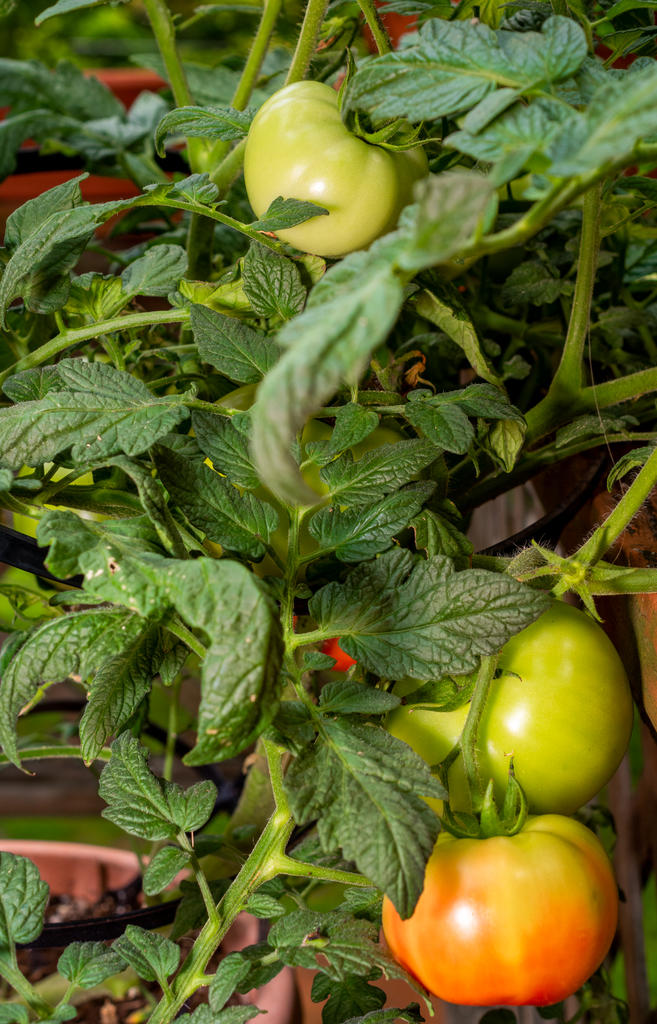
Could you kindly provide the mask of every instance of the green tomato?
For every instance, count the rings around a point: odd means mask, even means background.
[[[493,779],[498,797],[503,796],[511,762],[533,812],[570,814],[597,794],[617,769],[629,742],[633,719],[633,707],[628,680],[618,654],[601,627],[586,614],[562,602],[557,602],[537,620],[510,640],[502,650],[498,663],[503,672],[494,680],[479,728],[479,755],[482,777]],[[388,731],[406,742],[431,765],[441,762],[458,740],[467,714],[468,706],[446,714],[428,707],[405,705],[390,713]],[[450,797],[454,810],[469,809],[462,762],[459,757],[449,771]]]
[[[249,200],[257,217],[263,216],[274,199],[281,197],[313,202],[328,210],[329,214],[314,217],[295,227],[278,232],[280,238],[302,251],[328,257],[338,257],[370,245],[374,240],[394,228],[401,211],[411,200],[413,184],[429,172],[426,157],[421,149],[393,152],[368,143],[351,133],[342,121],[336,91],[327,85],[313,81],[302,81],[285,86],[264,103],[253,120],[246,143],[244,167],[245,184]]]

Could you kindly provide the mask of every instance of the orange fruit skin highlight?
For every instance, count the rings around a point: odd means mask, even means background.
[[[571,995],[596,971],[609,949],[617,926],[618,896],[612,868],[600,841],[578,821],[557,814],[531,818],[518,835],[485,839],[456,839],[442,832],[427,865],[424,889],[411,917],[403,921],[387,896],[383,908],[383,933],[393,956],[432,993],[445,1001],[465,1005],[551,1005]]]

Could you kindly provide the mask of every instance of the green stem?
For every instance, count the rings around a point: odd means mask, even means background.
[[[278,873],[299,877],[315,879],[327,882],[332,882],[352,886],[360,886],[365,887],[372,886],[372,881],[365,876],[355,873],[311,864],[296,860],[284,854],[277,860]]]
[[[315,51],[317,42],[328,5],[328,0],[308,0],[303,22],[295,51],[286,80],[286,85],[303,80],[307,75],[312,57]]]
[[[149,1024],[170,1024],[186,1001],[196,990],[203,981],[208,963],[220,944],[238,913],[244,909],[252,892],[266,881],[275,876],[278,858],[283,854],[294,825],[289,815],[276,810],[268,822],[248,858],[218,905],[216,920],[208,920],[195,940],[194,945],[171,986],[171,1000],[160,1002],[149,1019]]]
[[[481,720],[489,695],[497,664],[497,655],[482,658],[470,706],[459,744],[461,751],[467,780],[470,791],[473,811],[478,810],[486,790],[486,781],[481,776],[478,738]]]
[[[379,54],[384,54],[390,52],[392,48],[389,36],[382,22],[375,5],[371,0],[359,0],[359,5],[373,37]]]
[[[282,0],[265,0],[260,21],[238,84],[232,99],[231,106],[237,110],[244,110],[252,94],[278,18],[282,7]],[[231,144],[224,140],[220,140],[213,145],[209,161],[210,168],[222,163],[229,150]]]
[[[139,329],[157,324],[184,323],[189,322],[190,310],[177,308],[160,311],[128,314],[82,327],[69,329],[34,350],[0,373],[0,385],[9,377],[17,372],[39,366],[71,347],[96,338],[101,334],[134,329]]]
[[[657,483],[657,449],[656,447],[628,489],[607,518],[595,531],[587,541],[571,556],[573,560],[589,566],[598,562],[626,528],[650,495]]]
[[[212,923],[218,928],[220,925],[219,916],[217,910],[207,879],[192,845],[183,831],[177,835],[177,841],[183,850],[185,850],[190,856],[190,863],[204,903],[208,917],[208,921]]]
[[[595,384],[584,388],[581,393],[582,402],[591,409],[606,408],[623,402],[632,400],[646,394],[657,390],[657,366],[599,384]]]
[[[246,138],[242,139],[210,173],[210,177],[213,183],[218,187],[220,196],[224,194],[228,189],[230,185],[240,172],[244,161],[244,154],[246,146]]]
[[[192,106],[193,100],[176,45],[175,29],[172,17],[165,0],[143,0],[145,10],[165,66],[166,72],[177,107]],[[187,141],[190,168],[193,172],[199,173],[205,170],[208,147],[204,140],[190,137]]]
[[[178,706],[182,681],[182,676],[179,672],[168,695],[168,709],[167,730],[164,761],[162,775],[165,780],[171,781],[173,773],[173,769],[175,753],[175,743],[177,738],[178,720]]]
[[[0,973],[16,992],[34,1011],[40,1019],[51,1017],[52,1013],[52,1007],[40,997],[31,984],[24,976],[20,970],[16,961],[13,943],[11,949],[3,951],[0,957]]]
[[[40,747],[31,747],[21,748],[20,752],[21,760],[26,761],[41,760],[61,758],[69,758],[81,759],[81,751],[79,746],[44,746]],[[111,757],[111,752],[110,748],[103,747],[95,756],[95,760],[102,761],[109,761]],[[11,763],[4,753],[0,753],[0,766]]]
[[[584,348],[589,329],[591,304],[598,260],[600,241],[599,218],[602,186],[598,183],[584,195],[582,224],[577,275],[568,329],[560,362],[544,399],[527,414],[527,444],[546,433],[554,422],[565,417],[570,418],[581,403]]]
[[[165,628],[189,647],[199,658],[204,659],[207,654],[207,649],[203,643],[198,639],[178,617],[174,615],[167,619],[164,623]]]
[[[657,569],[643,568],[621,568],[609,566],[616,570],[607,578],[587,580],[587,587],[590,593],[596,596],[653,593],[657,593]]]

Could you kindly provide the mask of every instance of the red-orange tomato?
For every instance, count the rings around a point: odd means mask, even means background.
[[[576,820],[558,815],[545,815],[531,818],[516,836],[481,839],[456,839],[442,832],[428,863],[423,891],[412,916],[403,921],[387,897],[383,903],[383,927],[385,938],[395,958],[433,994],[451,1003],[470,1005],[551,1005],[571,995],[595,972],[607,953],[616,929],[618,906],[617,888],[608,858],[596,836]]]
[[[339,644],[339,638],[333,638],[324,642],[321,649],[323,653],[335,659],[335,664],[331,670],[346,672],[352,665],[356,664],[356,660],[343,651]]]

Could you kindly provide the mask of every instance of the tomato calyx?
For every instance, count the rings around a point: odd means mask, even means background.
[[[369,130],[365,128],[357,111],[354,111],[350,119],[349,131],[369,144],[394,152],[401,152],[424,146],[426,140],[420,139],[422,124],[411,129],[407,121],[403,118],[396,119],[377,129]]]
[[[482,839],[497,836],[512,836],[521,831],[526,822],[528,814],[528,802],[522,788],[510,770],[506,792],[501,808],[498,808],[494,793],[494,781],[489,780],[478,814],[452,811],[448,803],[444,806],[441,818],[442,827],[453,836],[460,838]]]

